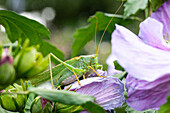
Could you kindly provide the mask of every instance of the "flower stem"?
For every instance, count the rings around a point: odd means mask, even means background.
[[[152,9],[152,4],[149,0],[148,2],[148,6],[145,10],[145,18],[149,18],[147,17],[151,16],[152,12],[153,12]]]

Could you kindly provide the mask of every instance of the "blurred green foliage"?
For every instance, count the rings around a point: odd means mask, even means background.
[[[32,0],[25,0],[26,6],[25,10],[28,11],[39,11],[46,7],[51,7],[55,9],[56,17],[54,20],[54,23],[58,25],[67,24],[73,24],[72,22],[76,22],[78,20],[82,18],[86,18],[92,15],[97,11],[110,12],[108,13],[115,12],[121,2],[119,2],[115,0],[99,0],[95,1],[91,0],[73,0],[75,1],[69,0]],[[2,5],[4,5],[8,9],[12,10],[12,7],[6,4],[8,0],[1,0],[0,3]],[[122,10],[121,13],[123,11],[123,7],[122,6]],[[70,22],[71,20],[71,23]]]

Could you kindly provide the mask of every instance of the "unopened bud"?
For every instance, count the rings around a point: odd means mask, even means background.
[[[1,56],[0,63],[0,85],[8,85],[12,83],[15,79],[15,70],[13,66],[13,57],[9,55],[9,51],[8,48],[4,48],[6,49],[3,49],[2,54],[0,56]]]
[[[15,92],[19,92],[23,91],[23,88],[19,85],[15,83],[14,82],[14,86],[10,86],[5,89],[1,94],[1,106],[5,109],[11,111],[15,111],[13,112],[18,111],[22,111],[24,109],[27,98],[27,95],[17,94],[15,94]],[[7,93],[11,93],[12,94],[7,94]]]
[[[24,50],[21,50],[15,58],[14,61],[14,65],[17,71],[17,76],[20,78],[29,78],[43,71],[47,68],[48,64],[48,58],[43,58],[42,54],[38,52],[37,51],[35,47],[31,46],[32,47],[26,47],[22,49]]]
[[[30,109],[31,113],[51,113],[52,111],[52,106],[53,108],[52,103],[52,102],[43,98],[39,96],[37,97],[36,97],[32,103],[31,107],[31,111]]]

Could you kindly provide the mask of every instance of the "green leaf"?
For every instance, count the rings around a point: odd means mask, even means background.
[[[127,103],[125,102],[122,106],[114,109],[115,112],[118,113],[126,113]]]
[[[153,11],[155,11],[166,1],[168,0],[151,0],[152,8]]]
[[[26,38],[29,38],[30,42],[30,45],[38,45],[40,46],[39,51],[42,52],[43,56],[45,56],[50,53],[50,52],[54,54],[61,59],[63,59],[64,55],[63,53],[54,46],[52,45],[48,42],[44,40],[43,39],[43,38],[50,39],[49,34],[50,36],[50,33],[48,29],[46,27],[34,20],[29,19],[14,12],[6,10],[0,10],[0,24],[5,27],[6,33],[11,42],[14,42],[22,38],[22,44]]]
[[[110,19],[115,15],[111,14],[106,13],[98,12],[93,16],[91,16],[88,20],[89,23],[91,23],[87,26],[76,30],[74,34],[74,38],[76,39],[73,44],[72,49],[73,49],[72,56],[72,57],[76,56],[85,45],[94,38],[95,34],[96,20],[98,19],[97,29],[97,33],[98,32],[105,29],[108,24],[110,20]],[[120,25],[126,25],[135,20],[137,20],[139,19],[134,17],[130,18],[129,17],[126,21],[122,18],[124,17],[120,15],[116,15],[115,16],[112,21],[108,27],[107,30],[109,33],[113,32],[114,28],[115,30],[115,25],[116,23]],[[97,16],[97,19],[96,18]]]
[[[91,113],[106,113],[106,111],[100,106],[92,102],[88,102],[82,105],[83,107],[84,108],[90,112]]]
[[[29,89],[29,91],[43,97],[45,99],[50,100],[54,102],[57,102],[68,105],[81,105],[86,103],[87,102],[96,100],[95,99],[95,98],[91,96],[85,95],[80,94],[75,92],[70,91],[54,90],[42,89],[33,88]]]
[[[125,9],[124,7],[124,18],[126,18],[133,14],[134,14],[140,9],[145,9],[147,7],[148,1],[149,0],[127,0],[127,1],[124,5]]]
[[[124,68],[120,66],[118,62],[116,61],[113,62],[116,70],[124,71]]]
[[[122,80],[127,74],[127,72],[125,71],[114,75],[111,76],[121,79],[119,80]]]
[[[170,109],[170,94],[167,98],[167,103],[166,103],[160,107],[160,111],[159,109],[158,113],[169,113]]]

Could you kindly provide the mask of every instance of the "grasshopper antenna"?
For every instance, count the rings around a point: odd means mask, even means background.
[[[96,54],[98,54],[96,41],[97,28],[98,23],[98,19],[95,15],[96,19],[96,23],[95,32],[95,50]]]
[[[123,0],[121,4],[113,16],[110,20],[105,29],[101,37],[98,47],[97,54],[99,51],[100,45],[104,36],[107,29],[110,24],[115,16],[122,6],[124,2]],[[95,37],[96,37],[96,36],[95,35]]]

